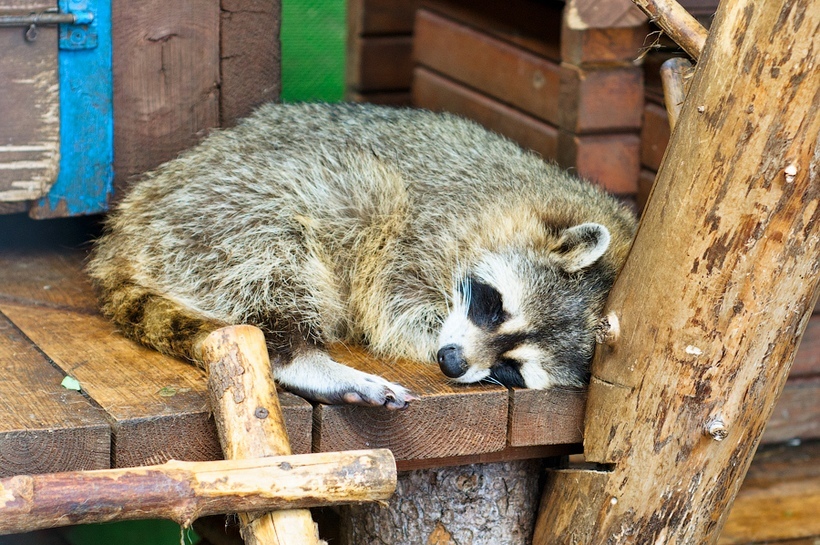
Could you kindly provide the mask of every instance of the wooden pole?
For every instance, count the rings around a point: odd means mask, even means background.
[[[240,511],[262,511],[389,499],[396,487],[395,461],[388,449],[273,457],[260,459],[201,462],[170,461],[161,465],[132,468],[17,476],[0,479],[0,534],[16,533],[65,525],[152,518],[171,519],[186,527],[201,516]]]
[[[290,447],[278,398],[263,333],[257,327],[241,325],[219,329],[208,336],[200,347],[202,361],[207,365],[209,379],[209,393],[223,452],[227,459],[251,458],[291,454]],[[316,527],[307,508],[256,514],[240,513],[241,534],[247,545],[310,545],[320,543]]]
[[[621,334],[612,345],[599,345],[593,365],[586,413],[584,446],[587,460],[601,464],[598,471],[573,469],[551,472],[533,540],[537,544],[570,543],[671,543],[706,544],[715,543],[787,376],[795,352],[817,298],[820,279],[820,70],[820,12],[813,0],[722,1],[626,264],[610,295],[608,311],[617,316]]]
[[[693,71],[693,66],[687,59],[677,58],[672,58],[667,60],[661,65],[660,72],[664,95],[664,101],[669,120],[670,130],[674,130],[676,124],[688,89],[688,84],[691,79]]]
[[[688,54],[696,61],[700,58],[707,36],[707,30],[675,0],[632,0],[638,7]]]

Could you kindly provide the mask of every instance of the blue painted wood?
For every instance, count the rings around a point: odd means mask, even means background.
[[[97,29],[97,46],[90,49],[59,50],[61,159],[59,175],[47,196],[32,207],[30,214],[34,217],[46,217],[69,216],[98,213],[106,210],[113,187],[113,96],[111,18],[111,0],[97,0],[95,22]]]

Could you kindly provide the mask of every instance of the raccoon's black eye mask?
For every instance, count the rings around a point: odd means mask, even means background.
[[[470,276],[462,289],[466,289],[467,293],[461,293],[468,302],[468,319],[477,326],[484,329],[491,330],[495,329],[510,316],[503,309],[503,302],[501,293],[490,285],[480,281]]]

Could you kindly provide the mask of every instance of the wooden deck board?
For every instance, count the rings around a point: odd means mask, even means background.
[[[61,387],[64,377],[6,316],[0,314],[0,476],[8,476],[20,473],[38,473],[105,468],[109,467],[110,429],[103,412],[86,399],[81,393]]]
[[[398,460],[454,457],[499,451],[506,447],[508,412],[508,392],[506,388],[489,385],[452,385],[447,383],[436,365],[406,361],[393,363],[373,358],[359,348],[340,348],[332,351],[332,355],[339,361],[363,371],[374,373],[407,387],[419,397],[404,411],[396,411],[348,406],[317,406],[314,418],[314,451],[330,451],[363,448],[390,448]]]

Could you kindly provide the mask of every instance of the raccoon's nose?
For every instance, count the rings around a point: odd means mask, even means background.
[[[447,377],[454,378],[462,376],[466,371],[466,362],[464,359],[461,347],[454,344],[443,346],[437,353],[437,359],[442,371]]]

